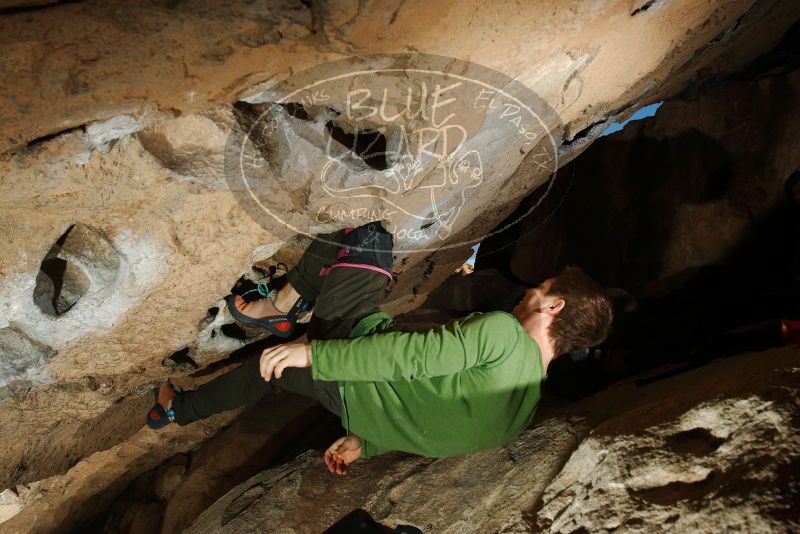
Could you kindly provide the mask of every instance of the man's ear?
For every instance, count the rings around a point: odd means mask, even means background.
[[[544,307],[544,312],[552,315],[556,315],[561,312],[565,306],[566,302],[563,297],[556,297],[549,303]]]

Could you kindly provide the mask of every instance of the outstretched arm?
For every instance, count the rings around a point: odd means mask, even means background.
[[[450,322],[426,332],[387,332],[350,339],[315,340],[310,343],[289,343],[268,348],[261,354],[260,371],[263,378],[269,381],[273,373],[279,378],[286,367],[311,367],[314,380],[385,381],[410,380],[453,374],[478,365],[487,365],[505,358],[519,339],[519,330],[513,317],[507,314],[474,314],[464,319]]]

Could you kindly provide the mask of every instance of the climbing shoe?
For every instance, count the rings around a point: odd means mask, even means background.
[[[147,425],[152,429],[160,429],[174,421],[175,419],[174,409],[170,408],[169,410],[165,409],[164,405],[169,400],[175,397],[178,392],[171,383],[166,383],[167,388],[161,398],[159,399],[161,388],[164,386],[153,388],[153,392],[155,404],[151,408],[148,413],[147,420]]]
[[[300,296],[288,312],[268,317],[256,318],[245,315],[236,308],[235,301],[235,294],[230,294],[225,299],[226,305],[232,317],[238,322],[244,325],[253,326],[266,330],[271,334],[281,338],[291,337],[297,322],[297,315],[309,309],[309,303]],[[275,304],[276,290],[270,290],[266,283],[259,283],[257,287],[240,295],[244,298],[255,293],[260,295],[255,299],[266,298],[271,300],[276,310],[280,311]]]

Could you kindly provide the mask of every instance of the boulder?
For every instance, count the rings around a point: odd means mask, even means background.
[[[531,428],[506,447],[464,457],[435,459],[393,453],[354,463],[344,478],[328,473],[318,451],[311,451],[280,467],[263,472],[233,489],[194,521],[188,533],[279,531],[289,533],[320,532],[355,508],[363,508],[384,526],[413,525],[427,532],[609,532],[616,529],[649,532],[668,526],[679,531],[716,532],[723,530],[789,532],[797,527],[800,514],[797,505],[797,466],[800,461],[800,441],[796,414],[798,409],[800,348],[789,347],[718,360],[698,369],[652,376],[649,385],[622,384],[577,403],[543,408]]]

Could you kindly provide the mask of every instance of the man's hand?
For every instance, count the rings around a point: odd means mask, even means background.
[[[466,276],[472,274],[474,271],[474,265],[469,263],[465,263],[454,272],[463,275],[461,276]]]
[[[359,436],[352,434],[335,441],[324,453],[324,460],[330,472],[339,475],[345,475],[347,472],[347,466],[359,458],[361,453],[362,440]]]
[[[274,372],[275,378],[281,378],[283,370],[288,367],[304,368],[311,367],[312,363],[312,348],[311,343],[296,342],[294,343],[280,344],[263,350],[260,360],[260,373],[265,381],[270,381]]]

